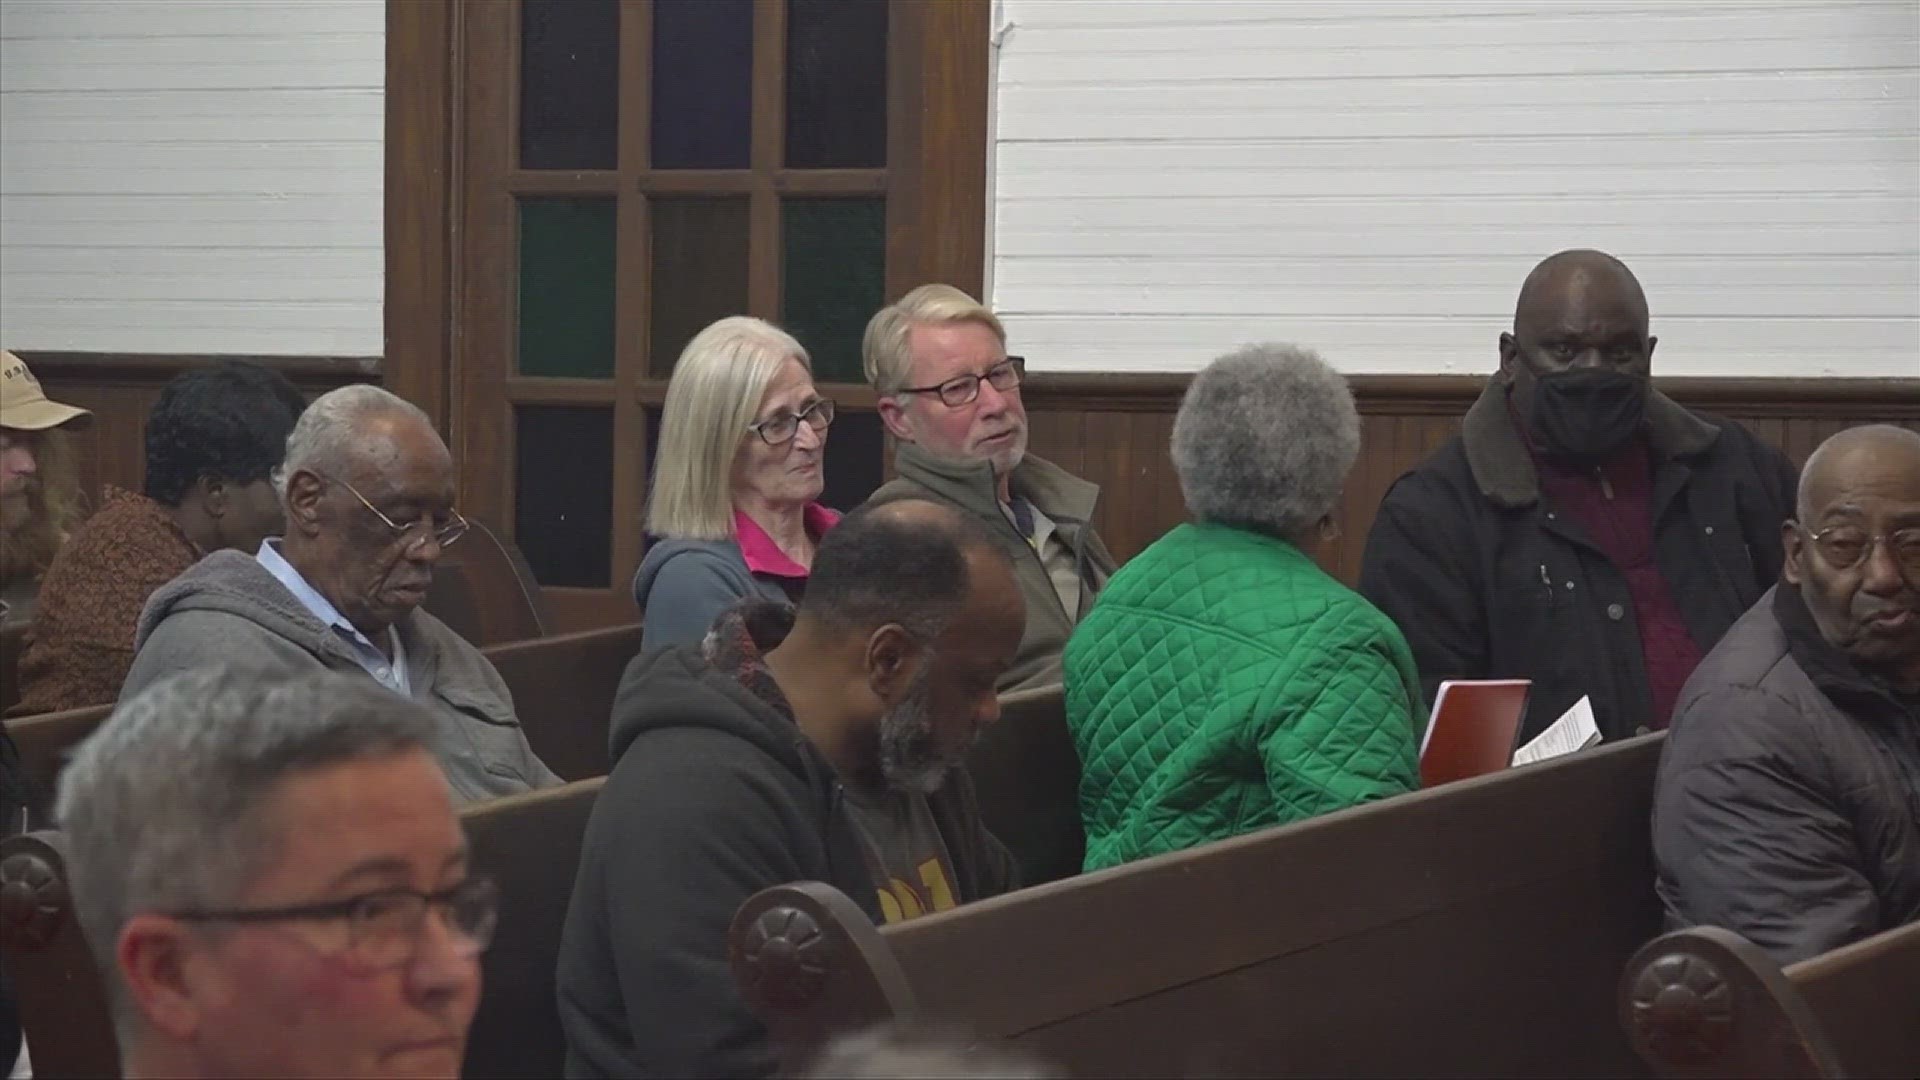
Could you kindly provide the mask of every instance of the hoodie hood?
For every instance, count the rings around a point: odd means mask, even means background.
[[[693,555],[704,556],[706,560],[721,562],[735,568],[742,579],[749,579],[749,571],[736,542],[729,540],[700,540],[668,538],[655,541],[648,549],[635,575],[632,592],[636,604],[644,608],[655,580],[670,561],[676,558]]]
[[[640,655],[630,662],[615,698],[610,731],[610,759],[617,762],[634,741],[649,731],[671,728],[716,729],[751,745],[826,796],[836,782],[832,767],[796,725],[790,709],[759,657],[778,644],[792,627],[793,611],[778,603],[748,603],[725,614],[700,647],[684,646]]]
[[[135,641],[136,652],[166,618],[178,611],[216,611],[241,617],[312,652],[320,642],[331,636],[328,629],[253,556],[234,549],[224,549],[208,555],[150,596],[138,620]]]

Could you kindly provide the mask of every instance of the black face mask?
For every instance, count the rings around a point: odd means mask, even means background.
[[[1609,369],[1577,369],[1558,371],[1536,377],[1528,421],[1533,434],[1551,458],[1571,464],[1589,466],[1601,464],[1632,439],[1644,424],[1649,383],[1645,377]]]

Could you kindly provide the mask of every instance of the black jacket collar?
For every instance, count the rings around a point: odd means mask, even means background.
[[[1897,720],[1919,719],[1913,710],[1914,695],[1900,695],[1890,683],[1860,668],[1850,657],[1824,639],[1798,587],[1783,581],[1774,590],[1773,611],[1787,641],[1789,654],[1821,692],[1845,712],[1858,717],[1885,717]]]
[[[1507,402],[1507,378],[1496,373],[1462,420],[1462,436],[1465,454],[1477,488],[1491,503],[1508,508],[1528,507],[1538,503],[1540,491],[1536,468],[1510,415]],[[1647,436],[1653,462],[1702,454],[1713,446],[1720,434],[1720,428],[1690,412],[1656,390],[1651,390],[1647,407]]]

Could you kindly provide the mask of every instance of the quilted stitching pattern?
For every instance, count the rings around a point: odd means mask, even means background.
[[[1223,526],[1180,525],[1116,573],[1064,651],[1066,710],[1082,762],[1080,802],[1087,835],[1086,869],[1091,870],[1311,816],[1417,788],[1417,738],[1411,703],[1420,700],[1412,656],[1398,629],[1372,605],[1334,580],[1291,544]]]

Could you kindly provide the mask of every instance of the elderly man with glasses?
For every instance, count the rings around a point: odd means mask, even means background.
[[[510,691],[481,652],[419,606],[427,594],[436,561],[469,527],[453,507],[455,484],[450,455],[427,417],[414,406],[378,387],[358,383],[329,392],[312,403],[289,435],[285,460],[273,478],[286,512],[286,538],[265,540],[255,555],[227,549],[211,554],[152,595],[139,620],[134,663],[120,694],[122,702],[173,673],[223,662],[339,670],[426,705],[438,721],[431,745],[458,798],[475,802],[561,783],[533,752],[515,715]]]
[[[1062,648],[1116,565],[1091,524],[1100,488],[1027,452],[1028,426],[1020,392],[1025,359],[1007,354],[1005,329],[991,311],[952,285],[930,284],[919,287],[871,318],[862,341],[865,374],[877,393],[879,415],[899,444],[895,462],[898,477],[871,496],[876,503],[912,497],[951,505],[983,521],[1012,558],[1027,611],[1026,629],[1016,659],[998,683],[1001,692],[1060,685]]]
[[[307,1076],[344,1077],[457,1076],[481,989],[480,955],[491,941],[498,907],[491,882],[473,873],[449,786],[428,750],[438,722],[429,710],[401,701],[365,680],[328,672],[211,667],[172,677],[132,698],[86,741],[62,776],[59,806],[79,923],[107,987],[125,1077]]]
[[[1696,669],[1681,696],[1656,784],[1653,831],[1659,890],[1671,924],[1712,924],[1739,932],[1785,965],[1920,919],[1920,432],[1871,424],[1838,432],[1807,460],[1799,483],[1796,516],[1782,530],[1786,555],[1781,581],[1733,626]]]

